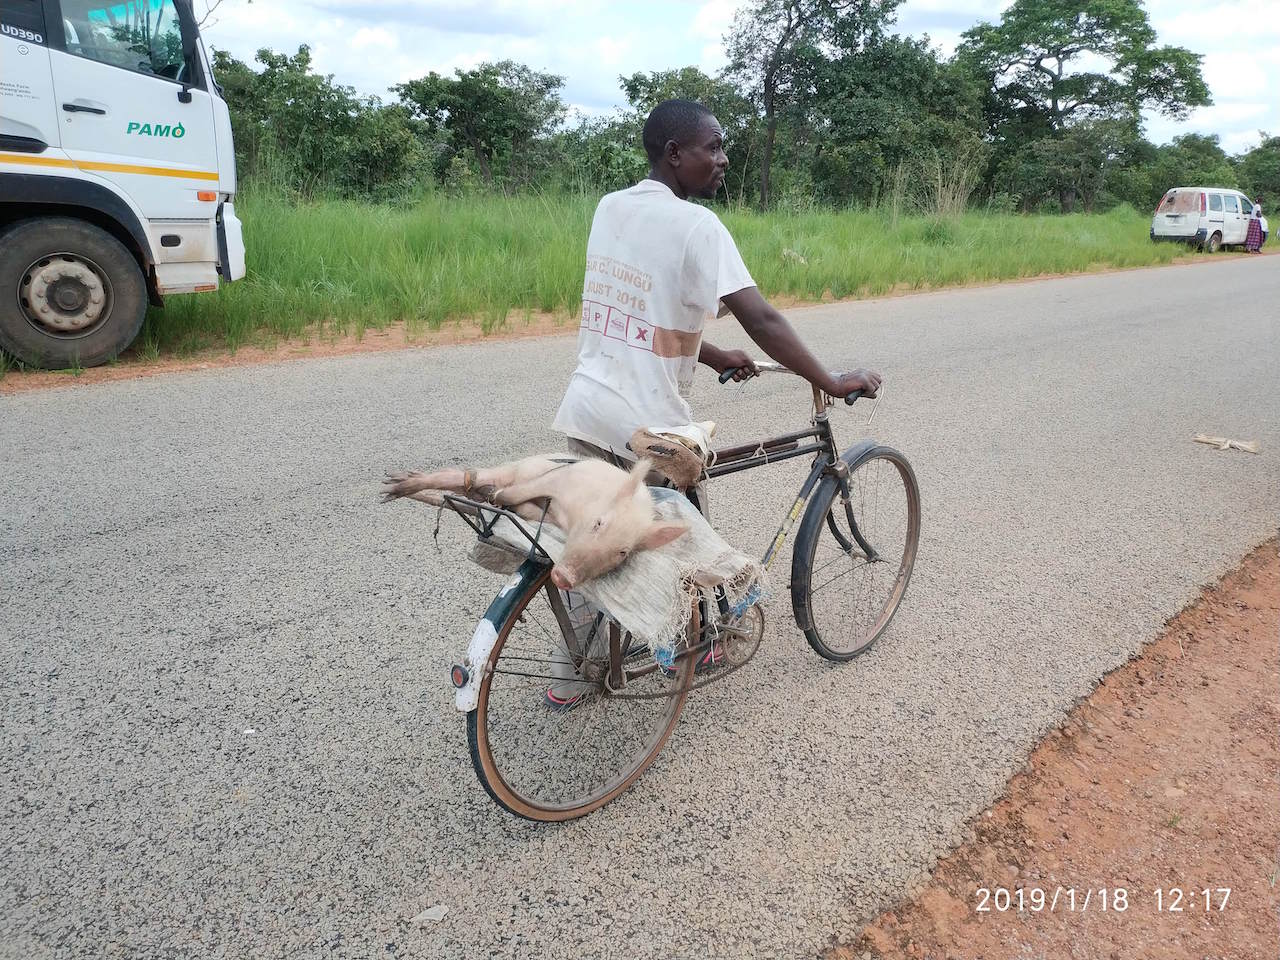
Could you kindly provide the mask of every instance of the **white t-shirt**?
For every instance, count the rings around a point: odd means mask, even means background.
[[[597,206],[588,241],[578,361],[552,428],[627,457],[626,443],[637,428],[683,426],[693,419],[687,402],[706,320],[716,314],[720,298],[754,285],[731,236],[712,210],[676,197],[666,185],[649,178],[631,188],[606,195]]]

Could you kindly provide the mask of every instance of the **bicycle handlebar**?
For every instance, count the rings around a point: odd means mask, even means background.
[[[780,364],[767,362],[756,362],[757,372],[769,372],[792,373],[794,372]],[[740,370],[745,368],[729,368],[722,372],[718,379],[721,384],[726,384]],[[847,405],[851,405],[858,399],[864,396],[864,391],[859,389],[845,396],[844,400]]]

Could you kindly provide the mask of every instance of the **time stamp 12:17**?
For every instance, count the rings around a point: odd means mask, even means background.
[[[975,892],[975,911],[979,913],[1004,913],[1077,912],[1096,911],[1122,913],[1130,909],[1143,908],[1169,914],[1222,912],[1226,910],[1231,892],[1230,887],[1161,887],[1141,891],[1120,887],[1079,888],[1059,885],[1051,888],[1031,887],[1006,888],[1002,887],[978,887]]]

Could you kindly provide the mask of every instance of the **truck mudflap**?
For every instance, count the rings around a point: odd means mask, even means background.
[[[217,220],[217,235],[219,262],[219,273],[225,283],[241,279],[246,275],[245,249],[241,223],[235,213],[233,202],[227,201],[219,205]]]

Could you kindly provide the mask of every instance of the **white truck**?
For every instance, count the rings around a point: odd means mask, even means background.
[[[148,303],[159,306],[167,295],[208,291],[245,276],[242,230],[233,205],[236,183],[230,115],[213,77],[189,0],[0,0],[0,348],[27,365],[54,368],[102,364],[127,347],[139,333]]]

